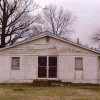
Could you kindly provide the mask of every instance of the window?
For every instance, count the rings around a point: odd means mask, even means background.
[[[75,70],[83,70],[83,58],[79,57],[76,57],[75,60]]]
[[[19,70],[20,68],[20,57],[12,57],[12,70]]]

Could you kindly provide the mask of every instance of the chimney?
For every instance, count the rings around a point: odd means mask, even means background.
[[[80,41],[78,37],[77,40],[77,44],[80,44]]]

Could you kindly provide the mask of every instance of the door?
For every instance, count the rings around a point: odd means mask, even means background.
[[[41,78],[46,78],[47,76],[47,57],[38,57],[38,77]]]
[[[57,78],[57,57],[49,57],[49,78]]]
[[[57,57],[55,56],[42,56],[38,57],[38,78],[57,78]]]

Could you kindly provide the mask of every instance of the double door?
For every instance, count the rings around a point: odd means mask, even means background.
[[[39,56],[38,59],[38,78],[57,78],[57,57],[55,56]]]

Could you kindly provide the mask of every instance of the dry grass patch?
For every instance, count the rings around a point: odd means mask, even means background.
[[[0,100],[100,100],[100,85],[83,85],[77,84],[79,85],[70,84],[69,86],[69,84],[63,87],[33,87],[33,85],[31,84],[9,84],[7,85],[0,85]]]

